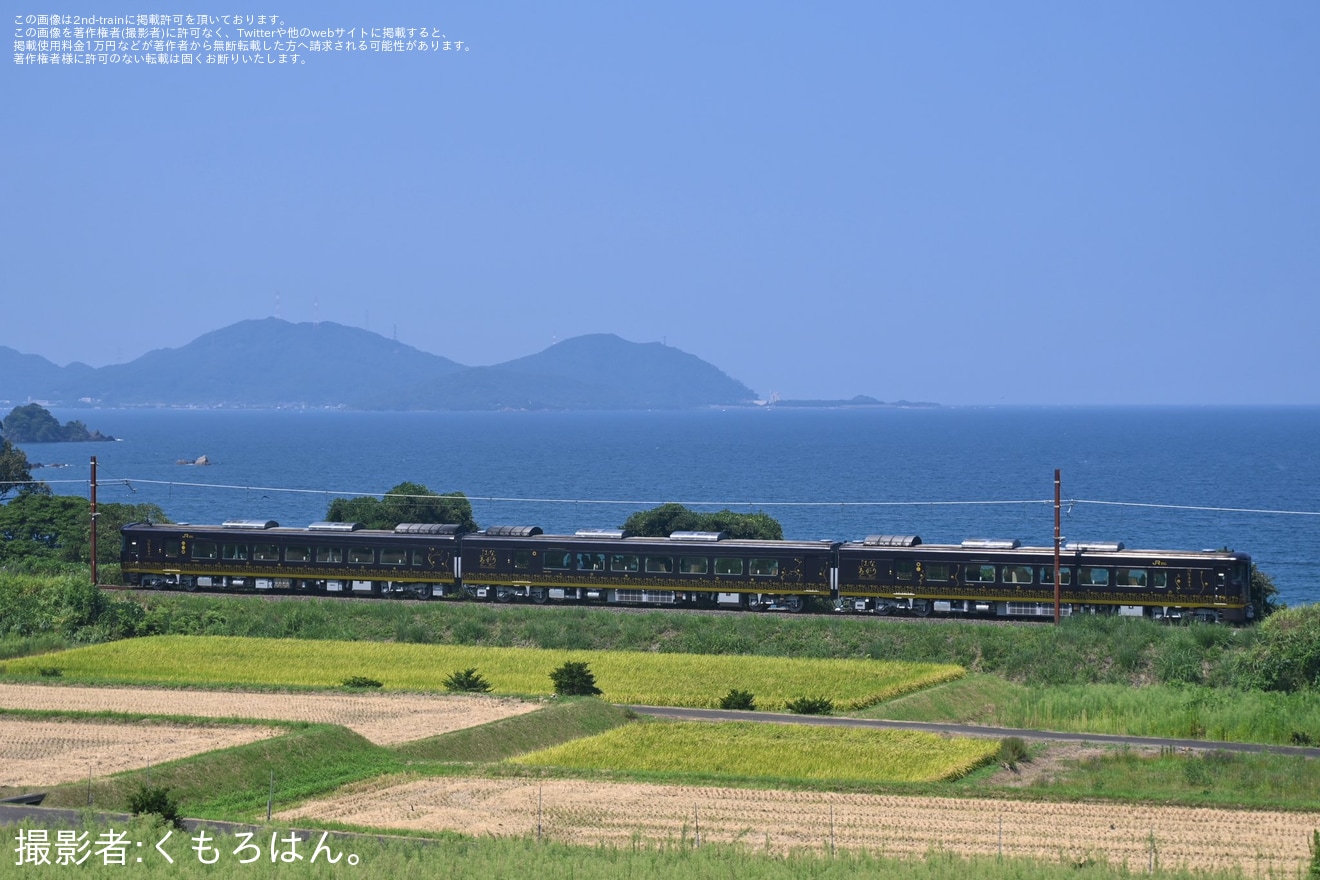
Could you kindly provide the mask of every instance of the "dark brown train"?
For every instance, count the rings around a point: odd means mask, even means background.
[[[122,528],[122,572],[131,585],[186,589],[281,591],[421,598],[461,596],[479,600],[796,611],[825,602],[840,612],[926,616],[1041,617],[1054,615],[1054,549],[1021,546],[1015,541],[969,540],[957,545],[923,544],[917,536],[876,535],[859,542],[736,540],[719,533],[677,532],[666,538],[636,537],[614,530],[584,530],[572,535],[546,535],[537,527],[494,527],[466,534],[449,525],[403,524],[391,531],[363,529],[359,524],[315,523],[305,528],[286,528],[272,521],[235,521],[216,526],[137,523]],[[1251,618],[1249,555],[1227,551],[1128,550],[1120,543],[1064,544],[1059,581],[1062,614],[1088,613],[1242,623]]]

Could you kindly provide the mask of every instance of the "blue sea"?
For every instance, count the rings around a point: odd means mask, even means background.
[[[61,422],[74,418],[122,440],[112,443],[22,445],[31,461],[69,465],[33,471],[62,494],[87,494],[90,456],[98,456],[100,501],[157,503],[175,522],[216,523],[228,519],[272,519],[294,527],[322,519],[332,497],[382,492],[403,481],[420,482],[436,492],[465,491],[480,524],[538,525],[551,533],[620,525],[631,512],[673,500],[703,509],[763,510],[780,520],[789,539],[856,539],[878,533],[919,535],[927,543],[955,543],[967,538],[1017,538],[1025,544],[1050,546],[1053,532],[1053,471],[1062,469],[1065,539],[1121,541],[1131,548],[1198,549],[1226,547],[1251,553],[1290,605],[1320,600],[1320,408],[941,408],[923,409],[733,409],[684,412],[568,413],[354,413],[337,411],[53,410]],[[180,465],[205,454],[211,466]]]

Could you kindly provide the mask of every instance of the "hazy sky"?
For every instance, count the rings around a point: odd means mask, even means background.
[[[299,51],[299,64],[27,66],[9,57],[3,80],[0,344],[60,362],[119,363],[249,317],[358,325],[470,365],[501,362],[583,333],[612,332],[636,342],[663,341],[709,360],[764,395],[932,400],[948,403],[1320,403],[1320,3],[1300,2],[935,3],[603,2],[295,2],[223,5],[212,14],[272,14],[301,29],[428,28],[464,48],[421,53]],[[92,2],[68,13],[121,15],[130,10]],[[207,4],[152,5],[156,12],[195,13]]]

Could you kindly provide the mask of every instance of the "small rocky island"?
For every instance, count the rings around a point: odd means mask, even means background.
[[[11,442],[24,443],[112,441],[116,438],[96,430],[89,430],[82,421],[73,420],[63,425],[47,410],[38,404],[33,403],[14,408],[0,423],[3,436]]]

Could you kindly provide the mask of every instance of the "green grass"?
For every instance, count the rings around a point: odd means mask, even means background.
[[[537,711],[393,747],[391,751],[403,760],[481,764],[500,761],[513,756],[546,748],[580,738],[594,735],[631,722],[630,712],[595,698],[577,698],[551,704]]]
[[[731,687],[752,691],[763,710],[782,709],[787,702],[803,696],[827,696],[839,707],[857,708],[962,675],[962,670],[955,666],[891,662],[616,652],[579,653],[533,649],[236,638],[163,636],[101,644],[36,658],[16,659],[6,664],[8,674],[37,676],[41,669],[56,667],[65,681],[244,686],[333,687],[356,675],[380,680],[388,690],[444,691],[444,680],[456,669],[477,668],[499,694],[546,694],[552,691],[550,673],[567,660],[587,660],[606,699],[615,702],[714,708]]]
[[[1295,734],[1305,734],[1320,743],[1320,692],[1283,693],[1191,686],[1153,685],[1141,688],[1107,685],[1021,686],[991,675],[969,677],[871,707],[862,714],[867,717],[936,722],[962,722],[1019,728],[1291,745]]]
[[[937,850],[912,859],[843,851],[831,855],[802,852],[776,856],[748,847],[704,844],[698,848],[683,840],[650,845],[639,842],[624,848],[575,846],[526,838],[440,836],[433,840],[368,836],[328,839],[327,847],[344,855],[338,865],[309,861],[319,837],[300,848],[304,860],[272,865],[267,857],[239,865],[233,852],[244,842],[233,835],[218,835],[209,843],[221,852],[216,865],[202,865],[190,847],[192,838],[177,832],[163,845],[175,860],[172,865],[154,854],[154,844],[165,835],[161,828],[141,820],[125,826],[85,825],[91,841],[109,830],[127,831],[129,840],[143,842],[146,853],[141,864],[102,866],[91,859],[79,868],[52,864],[15,866],[13,848],[0,863],[0,877],[58,880],[71,876],[119,877],[129,874],[141,880],[191,880],[203,877],[241,877],[256,880],[316,880],[354,876],[390,878],[394,880],[497,880],[534,877],[538,880],[617,880],[624,877],[663,880],[802,880],[806,878],[894,880],[1125,880],[1138,874],[1156,880],[1242,880],[1238,871],[1194,872],[1156,867],[1154,871],[1097,861],[1080,864],[985,856],[968,858]],[[285,828],[277,827],[259,834],[254,842],[268,843],[272,831],[282,840]],[[47,829],[54,838],[54,826],[24,824],[22,830]],[[350,855],[357,858],[355,867],[346,862]]]
[[[214,751],[94,781],[91,792],[93,804],[99,809],[126,810],[129,794],[149,777],[153,785],[167,787],[180,803],[183,815],[202,818],[251,819],[264,813],[274,773],[276,804],[288,804],[354,782],[404,770],[404,763],[390,751],[373,744],[345,728],[331,725],[302,725],[287,734],[228,749]],[[84,807],[88,802],[88,786],[84,781],[51,789],[45,806]]]
[[[1320,810],[1320,761],[1289,756],[1240,754],[1219,751],[1192,753],[1166,751],[1154,756],[1118,747],[1100,758],[1072,762],[1044,782],[1012,794],[1061,800],[1104,798],[1114,800],[1153,801],[1199,806],[1308,810]]]
[[[743,779],[791,779],[802,783],[843,782],[854,784],[898,782],[928,782],[956,778],[994,759],[1000,745],[996,741],[960,738],[945,738],[921,732],[822,727],[750,722],[657,722],[620,728],[513,759],[511,763],[522,766],[642,774],[688,775],[699,777],[725,776]]]

